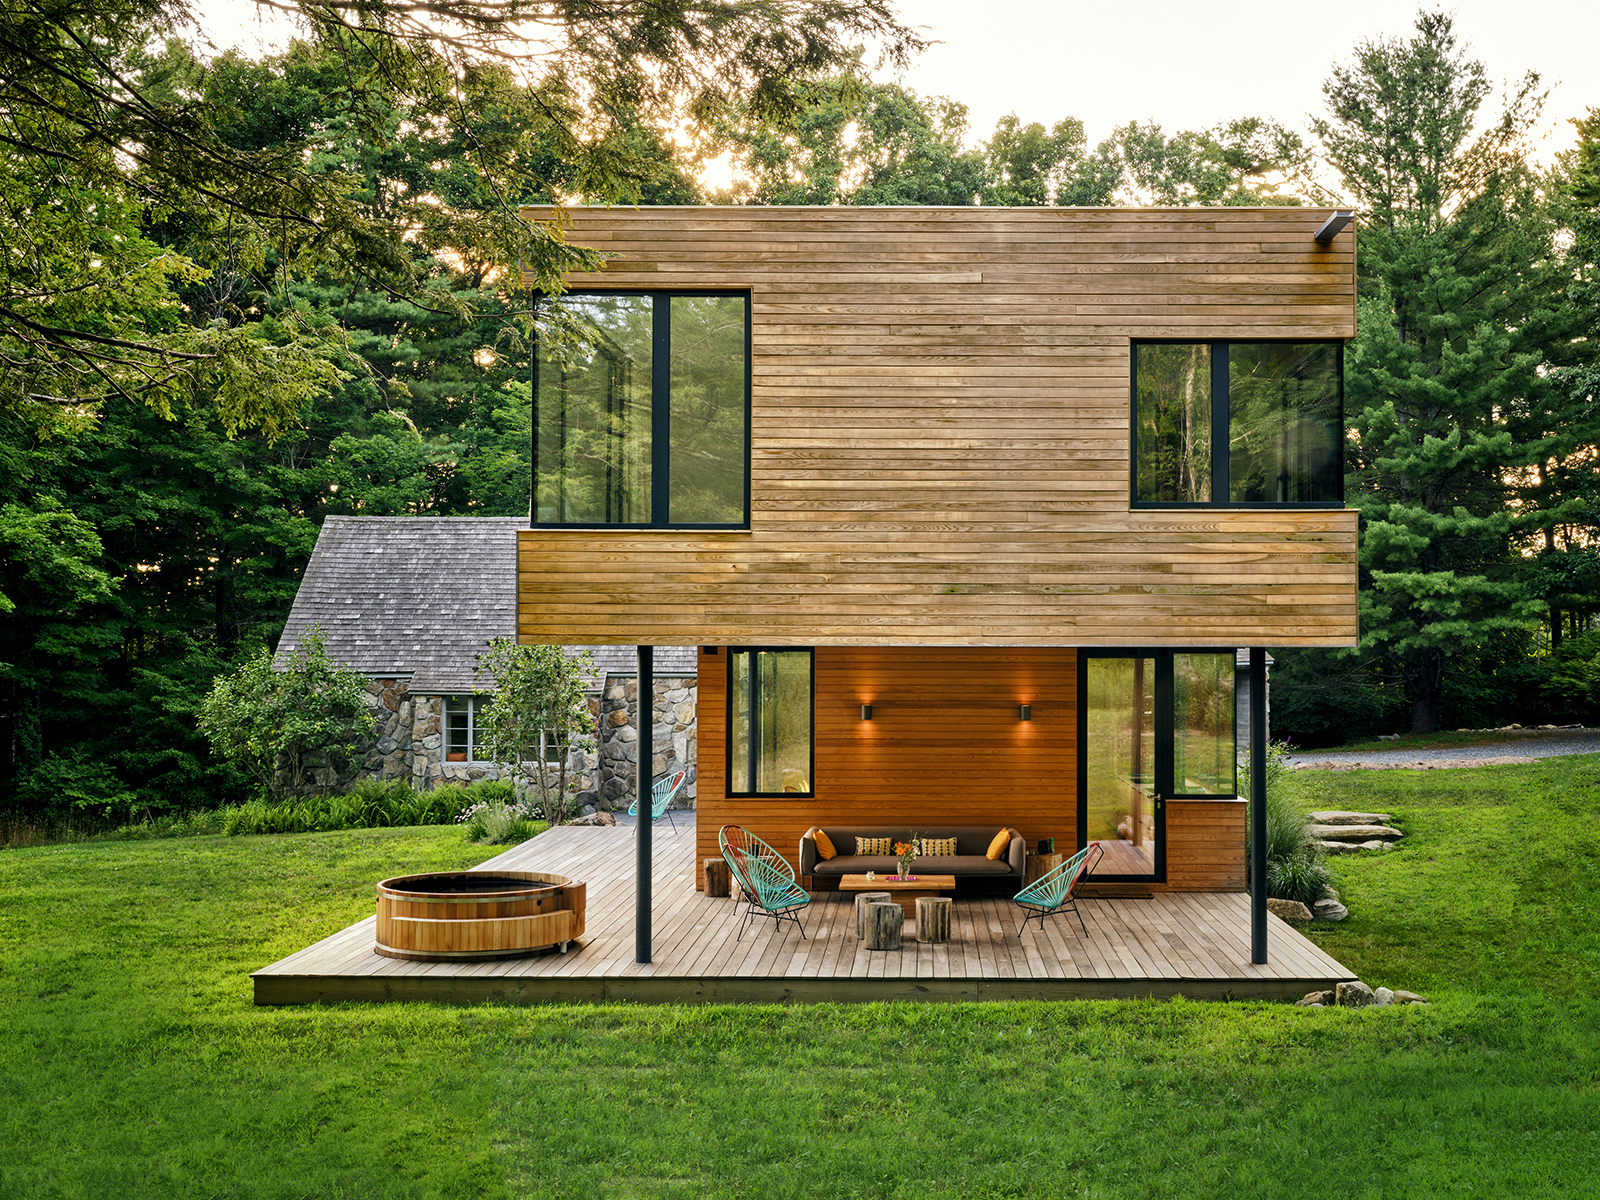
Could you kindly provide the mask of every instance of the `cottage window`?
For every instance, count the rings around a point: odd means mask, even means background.
[[[492,759],[479,724],[481,714],[490,702],[490,697],[470,696],[449,696],[444,699],[445,737],[445,762],[490,762]],[[559,742],[549,730],[540,730],[538,760],[549,765],[559,762]],[[530,753],[525,758],[531,762],[534,756]]]
[[[571,293],[539,302],[544,337],[534,361],[534,525],[700,528],[748,527],[749,359],[749,298],[747,294],[657,293]]]
[[[1272,505],[1343,506],[1342,344],[1331,342],[1205,342],[1136,342],[1133,357],[1133,502],[1137,505]]]
[[[728,790],[729,796],[812,796],[812,773],[814,757],[813,720],[813,658],[810,649],[735,649],[729,653]]]

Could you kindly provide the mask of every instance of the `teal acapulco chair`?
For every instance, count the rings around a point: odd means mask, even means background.
[[[652,785],[651,821],[658,820],[665,812],[675,831],[675,820],[669,812],[669,806],[686,781],[687,771],[679,771],[672,775],[664,777]],[[627,811],[630,816],[637,816],[638,803],[636,798]]]
[[[1027,911],[1019,934],[1020,938],[1029,920],[1037,915],[1042,930],[1045,916],[1068,911],[1076,916],[1086,937],[1087,931],[1076,905],[1076,895],[1081,885],[1105,853],[1098,843],[1091,843],[1057,867],[1016,893],[1013,900]]]
[[[742,890],[747,906],[736,938],[736,942],[758,912],[773,917],[776,922],[793,921],[804,940],[805,934],[797,913],[811,902],[811,896],[797,884],[791,866],[778,852],[754,834],[738,826],[728,825],[719,830],[719,847],[734,879]]]

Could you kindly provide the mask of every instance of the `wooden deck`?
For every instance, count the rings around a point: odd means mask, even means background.
[[[855,939],[852,896],[822,892],[804,913],[805,936],[762,918],[738,940],[734,901],[707,897],[693,888],[694,835],[662,826],[655,831],[653,963],[635,963],[634,829],[558,827],[482,865],[556,872],[588,882],[587,930],[576,949],[567,953],[480,963],[410,963],[375,955],[372,917],[252,974],[256,1004],[405,1000],[533,1002],[553,1001],[687,1003],[1043,999],[1160,997],[1288,999],[1355,976],[1278,918],[1269,915],[1269,964],[1250,964],[1248,895],[1240,893],[1169,893],[1141,899],[1101,898],[1081,902],[1088,937],[1069,915],[1033,923],[1019,939],[1022,911],[1006,898],[957,896],[949,945],[917,943],[910,922],[902,951],[868,951]]]

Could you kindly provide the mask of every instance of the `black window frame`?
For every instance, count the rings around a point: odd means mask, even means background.
[[[1229,496],[1231,480],[1230,442],[1226,434],[1229,423],[1228,347],[1236,345],[1327,345],[1335,347],[1341,440],[1345,435],[1344,338],[1139,338],[1130,340],[1130,444],[1130,507],[1134,509],[1223,509],[1242,510],[1275,509],[1337,510],[1347,508],[1344,469],[1339,472],[1339,496],[1337,500],[1313,501],[1252,501],[1216,500],[1217,495]],[[1211,501],[1139,500],[1138,457],[1139,425],[1138,402],[1138,348],[1143,345],[1208,345],[1211,361]],[[1225,432],[1223,437],[1216,436],[1219,427]]]
[[[1077,652],[1076,686],[1079,699],[1076,723],[1077,754],[1076,773],[1076,806],[1077,850],[1087,846],[1088,798],[1088,674],[1090,658],[1146,658],[1153,661],[1154,677],[1150,680],[1154,729],[1152,772],[1152,796],[1156,804],[1160,831],[1152,873],[1136,875],[1104,874],[1117,880],[1163,882],[1167,880],[1167,838],[1166,804],[1170,801],[1210,801],[1238,803],[1246,799],[1238,795],[1239,778],[1237,725],[1239,697],[1237,682],[1234,691],[1234,795],[1174,792],[1175,712],[1174,657],[1180,654],[1214,655],[1228,658],[1236,673],[1237,648],[1206,646],[1156,647],[1084,647]]]
[[[554,296],[537,292],[533,301],[535,319],[543,302],[571,297],[596,296],[646,296],[652,298],[651,458],[651,513],[665,512],[669,509],[671,448],[670,417],[670,300],[675,297],[736,297],[744,300],[744,484],[742,521],[735,523],[689,523],[661,521],[638,523],[551,522],[538,520],[539,386],[540,345],[536,336],[531,357],[530,499],[528,527],[535,529],[630,530],[699,530],[748,531],[751,526],[752,490],[752,294],[749,289],[643,288],[573,288]]]
[[[815,798],[815,763],[817,736],[816,721],[815,648],[808,646],[776,645],[741,645],[725,647],[726,709],[724,730],[725,752],[724,790],[727,799],[750,799],[802,800]],[[762,652],[806,653],[809,661],[810,729],[808,764],[808,790],[804,792],[734,791],[733,784],[735,693],[734,665],[737,654]],[[754,763],[754,742],[752,738],[748,777],[753,780],[758,777]]]

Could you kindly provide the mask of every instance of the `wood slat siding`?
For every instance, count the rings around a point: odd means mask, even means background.
[[[720,855],[716,834],[723,824],[740,824],[756,833],[798,866],[798,839],[811,825],[1011,825],[1033,842],[1049,836],[1068,841],[1076,837],[1076,652],[1066,648],[998,648],[816,647],[814,664],[815,796],[803,799],[728,799],[726,781],[727,655],[701,655],[697,699],[697,860]],[[1034,719],[1020,722],[1016,708],[1031,703]],[[863,703],[873,704],[873,721],[859,719]]]
[[[620,644],[1353,645],[1356,639],[1355,512],[1290,510],[1129,511],[1130,338],[1350,338],[1355,334],[1353,229],[1320,248],[1311,236],[1329,212],[1309,209],[676,208],[568,209],[572,241],[616,254],[600,274],[571,278],[572,287],[748,288],[752,296],[752,530],[743,533],[530,530],[519,537],[519,635],[524,642]]]
[[[1070,848],[1077,837],[1076,652],[1057,648],[818,647],[815,651],[815,797],[800,799],[729,798],[726,794],[727,656],[701,654],[697,693],[698,777],[696,862],[720,856],[716,834],[723,824],[744,825],[798,865],[798,839],[811,825],[1012,826],[1033,845],[1045,837]],[[1245,888],[1244,803],[1231,801],[1171,801],[1167,807],[1168,881],[1141,890],[1230,892]],[[1031,721],[1019,721],[1016,708],[1026,702],[1033,708]],[[860,720],[860,705],[873,704],[873,720]],[[703,876],[696,871],[695,888],[704,889]]]

